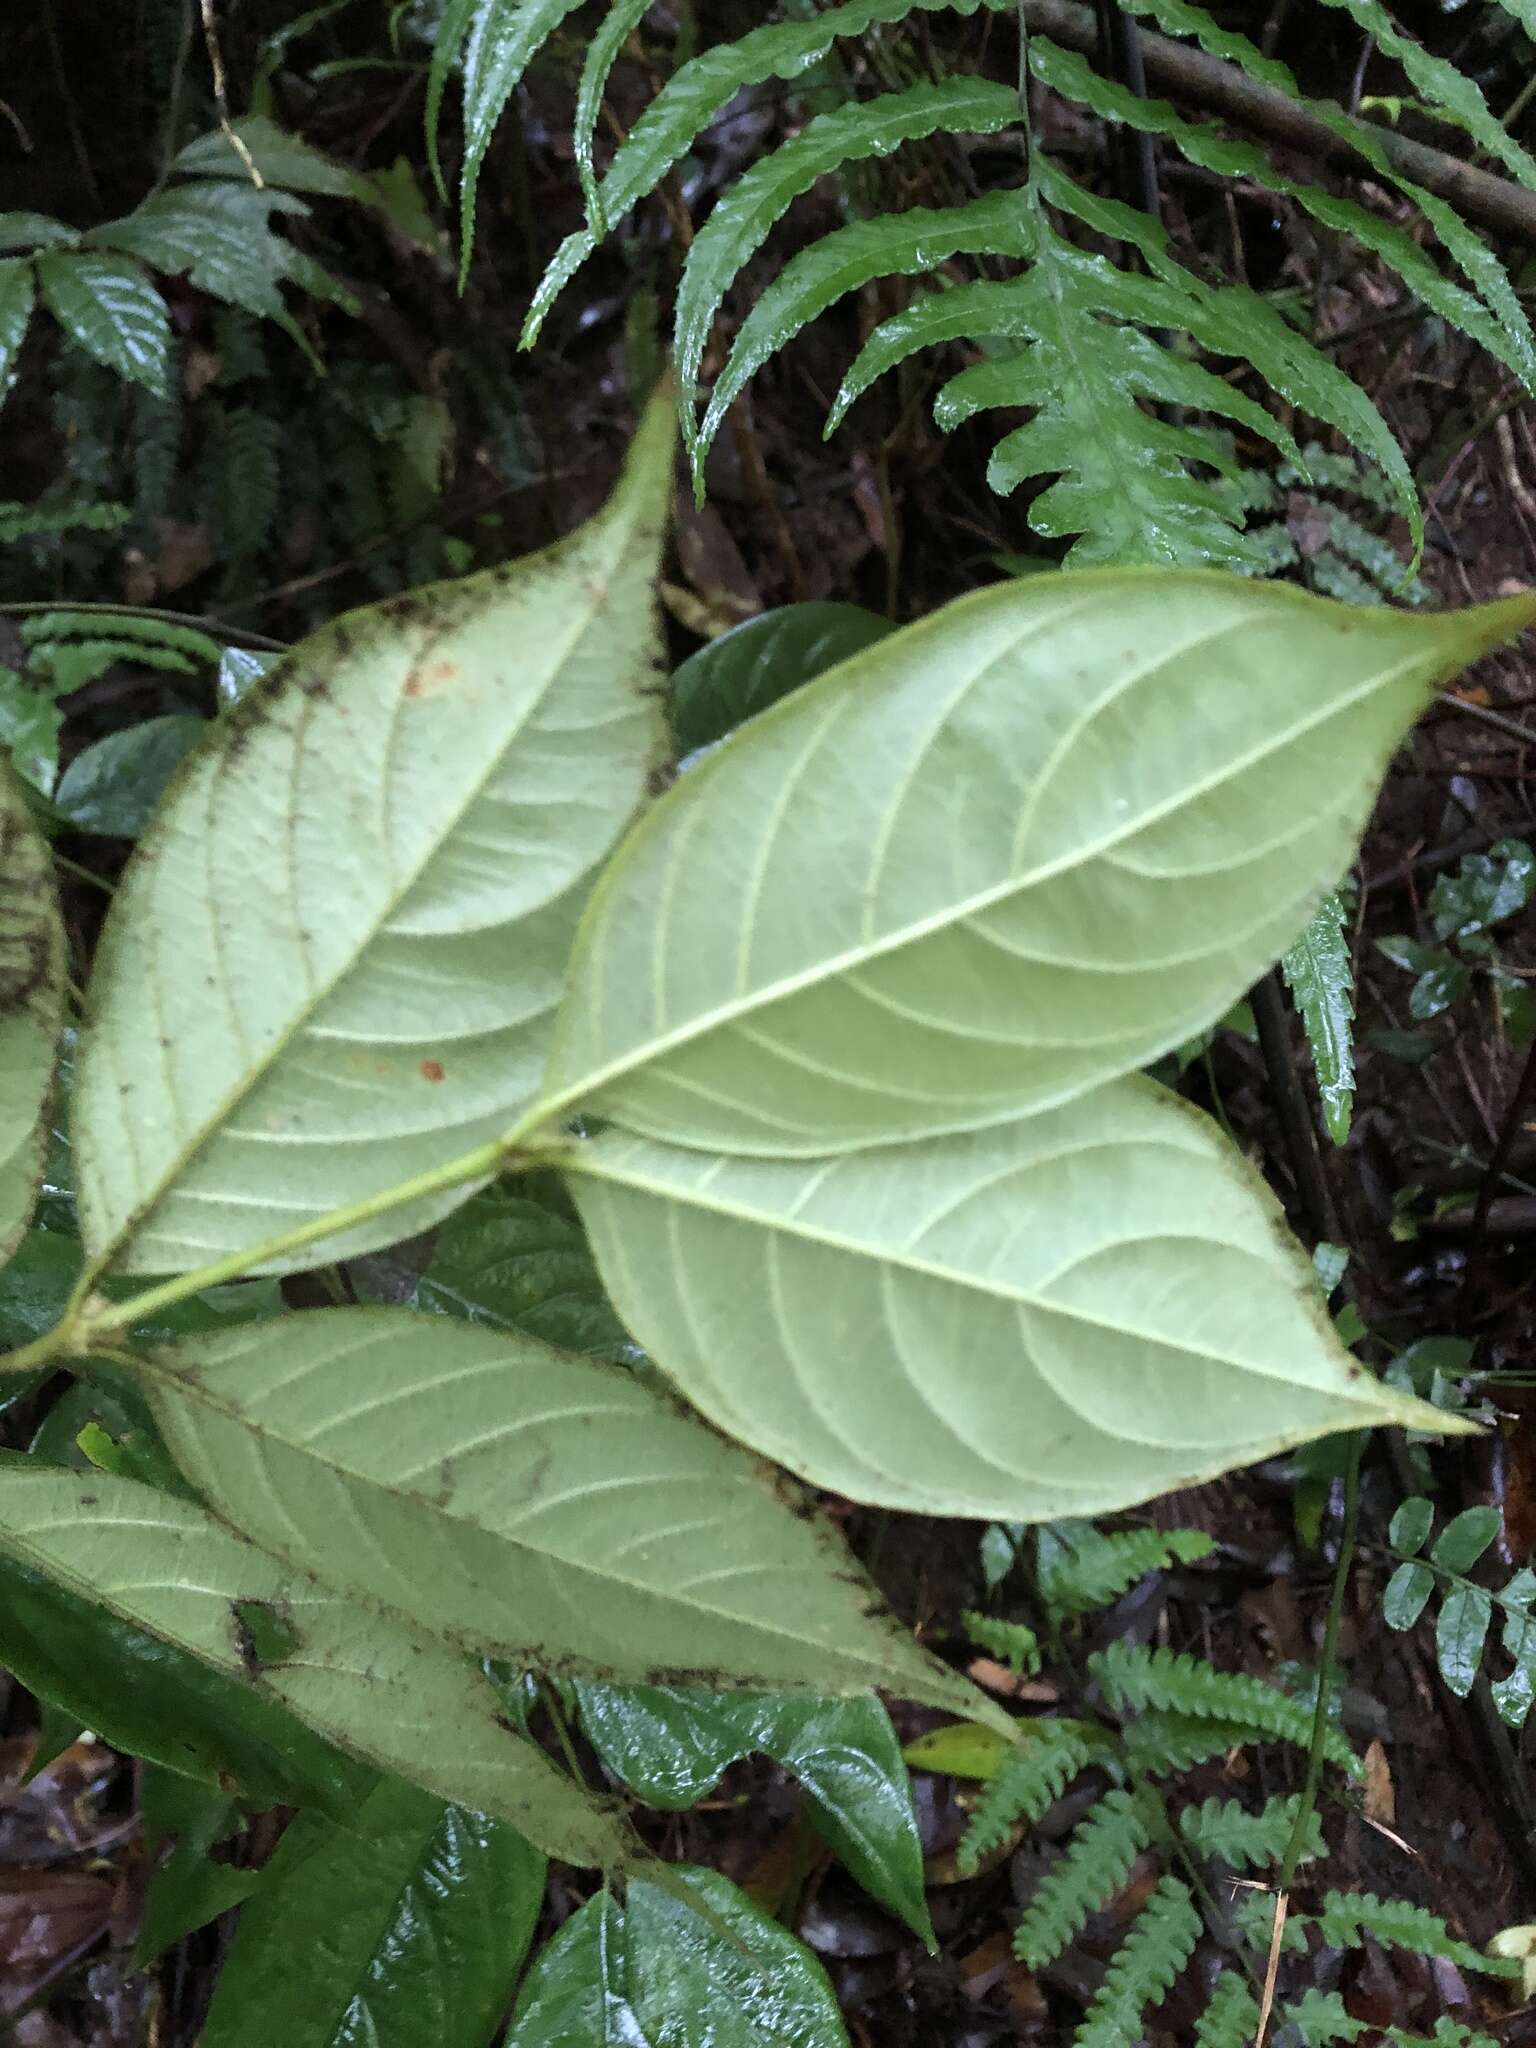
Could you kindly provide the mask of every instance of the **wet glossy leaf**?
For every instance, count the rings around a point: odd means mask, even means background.
[[[680,748],[686,752],[719,741],[743,723],[844,660],[878,643],[896,630],[893,623],[854,605],[817,602],[784,606],[736,626],[686,659],[672,675],[669,693],[671,723]]]
[[[0,1262],[9,1257],[21,1242],[39,1193],[48,1134],[48,1103],[63,1015],[65,947],[48,851],[31,821],[24,797],[9,765],[0,760]]]
[[[583,1230],[559,1184],[535,1192],[522,1182],[515,1191],[494,1188],[474,1198],[442,1224],[430,1262],[406,1298],[407,1305],[529,1334],[557,1347],[618,1364],[637,1351],[607,1300]]]
[[[142,1769],[140,1803],[145,1859],[152,1872],[130,1967],[142,1970],[176,1942],[245,1901],[261,1879],[255,1870],[211,1858],[209,1851],[239,1827],[235,1801],[228,1791],[215,1789],[152,1763]]]
[[[359,1756],[446,1798],[508,1821],[547,1852],[579,1864],[623,1867],[630,1845],[621,1824],[508,1723],[488,1682],[459,1658],[394,1619],[356,1608],[276,1563],[194,1505],[109,1473],[80,1475],[8,1455],[0,1460],[0,1548],[12,1563],[45,1575],[76,1600],[98,1602],[109,1616],[207,1665],[261,1702],[275,1702]]]
[[[52,692],[38,687],[35,680],[7,667],[0,667],[0,746],[9,752],[12,768],[23,781],[46,796],[52,791],[57,778],[62,714]],[[0,367],[0,394],[4,387],[3,367]]]
[[[1427,1565],[1417,1562],[1404,1562],[1396,1568],[1388,1581],[1382,1600],[1382,1615],[1388,1626],[1396,1630],[1405,1631],[1415,1626],[1424,1612],[1435,1585],[1434,1575]]]
[[[301,1817],[285,1834],[237,1928],[199,2043],[211,2048],[356,2048],[487,2048],[506,2009],[537,1918],[544,1889],[544,1857],[505,1823],[434,1799],[392,1778],[381,1783],[346,1831],[317,1816]]]
[[[883,1610],[837,1537],[754,1463],[628,1374],[498,1331],[405,1310],[322,1309],[172,1348],[145,1370],[154,1414],[183,1472],[254,1542],[360,1599],[380,1603],[466,1648],[570,1672],[654,1683],[676,1676],[831,1693],[885,1686],[912,1698],[985,1712],[983,1698],[921,1650]]]
[[[0,1577],[0,1662],[34,1693],[126,1754],[138,1756],[211,1786],[235,1791],[255,1810],[279,1805],[316,1806],[345,1820],[374,1783],[375,1771],[335,1748],[281,1706],[24,1563],[12,1552]],[[0,1517],[10,1474],[0,1472]]]
[[[1449,1571],[1463,1574],[1469,1571],[1497,1536],[1502,1525],[1500,1510],[1485,1504],[1468,1509],[1455,1516],[1436,1540],[1430,1553],[1434,1562]]]
[[[0,251],[70,245],[77,239],[77,231],[53,217],[32,211],[0,211]]]
[[[1425,1429],[1457,1427],[1449,1418],[1373,1381],[1336,1339],[1303,1253],[1289,1241],[1273,1197],[1203,1114],[1140,1077],[1005,1127],[810,1161],[719,1156],[610,1131],[574,1147],[566,1162],[610,1294],[639,1341],[679,1388],[721,1428],[815,1483],[850,1497],[921,1512],[1036,1521],[1123,1507],[1318,1436],[1395,1416]]]
[[[709,1694],[672,1688],[621,1688],[581,1683],[576,1688],[584,1729],[606,1765],[649,1805],[681,1810],[702,1800],[730,1765],[753,1752],[770,1756],[798,1779],[808,1795],[813,1820],[848,1869],[873,1898],[903,1919],[927,1943],[934,1942],[923,1886],[923,1852],[899,1744],[884,1707],[874,1697],[822,1700],[759,1694]]]
[[[1459,1697],[1468,1696],[1475,1682],[1492,1614],[1491,1596],[1484,1588],[1458,1583],[1447,1593],[1438,1618],[1436,1630],[1436,1655],[1441,1675],[1448,1688]]]
[[[177,175],[231,179],[238,183],[251,181],[251,162],[266,185],[290,191],[342,197],[364,197],[367,188],[360,176],[264,117],[254,114],[232,124],[230,129],[216,128],[187,145],[177,155],[172,168]],[[232,134],[245,147],[243,156],[233,143]]]
[[[44,302],[72,340],[98,361],[161,398],[167,398],[171,339],[169,319],[164,301],[141,264],[118,257],[84,252],[47,252],[36,258],[36,270]]]
[[[1464,856],[1456,876],[1442,875],[1435,882],[1429,905],[1435,932],[1441,940],[1477,933],[1519,914],[1530,902],[1536,890],[1536,860],[1528,843],[1509,837],[1494,844],[1487,853]]]
[[[1443,1013],[1468,996],[1472,986],[1471,974],[1465,965],[1447,955],[1420,975],[1409,995],[1408,1006],[1409,1014],[1420,1022],[1427,1021]]]
[[[1493,1680],[1490,1689],[1496,1708],[1510,1726],[1522,1727],[1536,1701],[1536,1618],[1529,1612],[1536,1597],[1536,1573],[1523,1567],[1507,1584],[1501,1597],[1502,1647],[1513,1667],[1506,1675]]]
[[[74,758],[60,780],[54,799],[57,809],[75,830],[135,840],[145,831],[172,777],[208,729],[203,719],[189,714],[172,714],[138,723],[93,743]]]
[[[671,481],[671,410],[658,400],[636,446],[626,481],[603,516],[546,554],[385,603],[324,626],[211,727],[123,878],[98,951],[74,1104],[80,1204],[87,1245],[133,1271],[176,1272],[257,1243],[437,1165],[504,1130],[536,1086],[572,931],[593,873],[634,811],[663,740],[653,674],[652,580]],[[299,1256],[304,1265],[398,1239],[454,1207],[461,1190],[419,1201]]]
[[[805,1156],[1013,1120],[1140,1066],[1212,1022],[1304,927],[1318,896],[1346,865],[1389,752],[1436,680],[1515,631],[1534,609],[1526,600],[1459,614],[1366,613],[1282,586],[1195,572],[1106,571],[1032,578],[976,594],[893,636],[782,703],[684,777],[632,835],[606,874],[579,936],[551,1063],[547,1107],[581,1106],[657,1138],[709,1148]]]
[[[1349,1135],[1354,1088],[1353,1033],[1354,1005],[1354,975],[1342,901],[1337,892],[1329,893],[1298,940],[1282,959],[1283,971],[1306,1030],[1328,1132],[1335,1144],[1344,1145]]]
[[[964,1723],[957,1723],[932,1730],[906,1745],[902,1755],[909,1767],[948,1775],[985,1780],[995,1775],[1012,1751],[1012,1746],[995,1730]]]
[[[35,297],[35,273],[30,261],[16,259],[0,260],[0,404],[4,401],[16,374],[16,365],[32,314]]]
[[[838,2006],[820,1964],[785,1930],[758,1910],[732,1883],[713,1871],[683,1867],[675,1874],[737,1938],[730,1942],[672,1893],[640,1879],[628,1884],[623,1905],[604,1890],[567,1921],[536,1959],[517,2003],[505,2048],[594,2048],[597,2043],[623,2043],[625,2048],[792,2048],[848,2048]]]

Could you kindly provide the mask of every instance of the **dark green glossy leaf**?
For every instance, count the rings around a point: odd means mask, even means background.
[[[348,1819],[377,1776],[373,1770],[342,1754],[278,1705],[61,1586],[16,1558],[7,1558],[0,1576],[0,1663],[38,1696],[54,1702],[123,1753],[142,1757],[239,1795],[256,1809],[283,1804],[318,1807]]]
[[[670,686],[670,717],[680,749],[687,752],[722,739],[743,722],[841,662],[871,646],[896,630],[893,623],[856,606],[818,601],[784,606],[738,625],[685,660],[673,674]]]
[[[1524,1567],[1507,1583],[1500,1601],[1503,1622],[1502,1647],[1514,1666],[1508,1675],[1493,1681],[1490,1692],[1501,1716],[1510,1726],[1522,1727],[1536,1699],[1536,1617],[1529,1612],[1536,1595],[1536,1573]]]
[[[560,1348],[618,1363],[635,1358],[636,1349],[604,1293],[584,1232],[560,1183],[531,1179],[514,1191],[490,1189],[450,1216],[440,1230],[429,1265],[404,1298],[406,1305],[527,1333]]]
[[[71,339],[98,361],[161,398],[167,397],[171,339],[169,319],[163,299],[139,263],[99,254],[49,252],[37,258],[36,269],[44,301]]]
[[[700,2048],[846,2048],[847,2039],[835,1998],[819,1963],[785,1930],[760,1912],[732,1883],[712,1870],[681,1868],[675,1874],[741,1944],[729,1943],[675,1894],[643,1880],[630,1881],[623,1905],[605,1890],[569,1919],[535,1961],[517,2004],[506,2048]]]
[[[30,322],[35,300],[35,273],[32,264],[27,260],[11,259],[0,262],[0,403],[4,399],[14,380],[16,363]]]
[[[1460,1698],[1469,1695],[1478,1672],[1492,1613],[1491,1595],[1482,1587],[1457,1583],[1446,1596],[1437,1622],[1436,1637],[1437,1660],[1445,1685]]]
[[[52,791],[57,775],[62,715],[52,693],[10,668],[0,667],[0,746],[9,751],[12,765],[22,780],[45,796]],[[0,304],[0,393],[4,387],[4,307]],[[5,287],[0,275],[0,295]]]
[[[1420,1618],[1434,1588],[1434,1576],[1427,1565],[1417,1562],[1406,1562],[1399,1565],[1389,1580],[1383,1596],[1382,1609],[1383,1618],[1389,1627],[1401,1631],[1414,1627]]]
[[[1282,970],[1306,1029],[1328,1132],[1335,1144],[1344,1144],[1349,1136],[1354,1089],[1353,1032],[1354,1002],[1354,973],[1341,896],[1330,891],[1297,942],[1283,958]]]
[[[1500,1511],[1491,1506],[1475,1506],[1457,1515],[1441,1533],[1432,1547],[1431,1556],[1434,1562],[1445,1570],[1458,1573],[1468,1572],[1498,1535],[1501,1525]]]
[[[1410,993],[1408,1004],[1409,1014],[1419,1021],[1428,1021],[1446,1011],[1469,994],[1472,986],[1470,971],[1462,964],[1446,955],[1440,962],[1421,974]]]
[[[931,1944],[933,1936],[924,1894],[922,1850],[900,1747],[885,1709],[873,1695],[843,1699],[805,1699],[769,1694],[715,1694],[671,1688],[622,1688],[580,1683],[575,1687],[585,1730],[607,1766],[647,1803],[670,1810],[696,1805],[731,1764],[754,1752],[775,1758],[805,1786],[816,1825],[861,1886]]]
[[[56,807],[76,830],[135,840],[144,830],[173,774],[207,729],[205,721],[190,714],[172,714],[142,722],[107,736],[80,753],[61,777],[55,796]]]
[[[37,1229],[27,1233],[0,1279],[0,1348],[15,1349],[48,1331],[59,1321],[83,1267],[83,1251],[77,1238],[61,1230]],[[143,1337],[167,1339],[215,1331],[280,1313],[283,1299],[276,1280],[234,1283],[209,1289],[156,1314],[138,1327]],[[117,1301],[133,1296],[134,1284],[108,1280],[102,1291]]]
[[[1536,889],[1536,857],[1527,843],[1507,837],[1494,844],[1487,853],[1465,855],[1455,876],[1440,875],[1431,892],[1429,908],[1438,938],[1466,937],[1517,915],[1529,904]]]
[[[153,1872],[131,1961],[133,1970],[144,1969],[174,1943],[243,1902],[260,1881],[257,1871],[210,1858],[209,1850],[238,1826],[236,1803],[228,1793],[151,1763],[142,1772],[141,1813],[146,1861]]]
[[[357,1815],[357,1832],[339,1830],[319,1815],[304,1815],[289,1828],[242,1917],[199,2042],[201,2048],[470,2048],[485,2048],[505,2010],[538,1916],[544,1885],[544,1858],[507,1824],[439,1801],[397,1779],[384,1779]]]
[[[69,245],[75,241],[77,231],[51,216],[29,211],[9,211],[0,214],[0,251]]]

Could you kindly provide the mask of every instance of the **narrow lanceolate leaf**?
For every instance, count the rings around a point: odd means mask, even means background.
[[[0,1465],[0,1550],[106,1607],[112,1613],[288,1707],[305,1722],[362,1757],[447,1799],[507,1821],[547,1853],[578,1864],[612,1866],[626,1861],[630,1843],[617,1821],[508,1723],[490,1684],[461,1659],[400,1624],[356,1608],[276,1563],[195,1505],[110,1473],[69,1471],[8,1455]]]
[[[0,760],[0,1262],[10,1259],[24,1235],[34,1207],[43,1170],[49,1124],[47,1112],[62,1016],[66,976],[65,947],[48,851],[33,825],[21,789],[7,761]]]
[[[1205,1116],[1139,1076],[1006,1127],[813,1161],[716,1157],[611,1131],[575,1148],[567,1164],[610,1293],[637,1336],[686,1396],[724,1429],[823,1487],[863,1500],[929,1513],[1034,1521],[1121,1508],[1332,1431],[1411,1417],[1416,1427],[1445,1428],[1442,1414],[1376,1383],[1337,1343],[1302,1255],[1290,1245],[1275,1201]]]
[[[445,1162],[504,1130],[536,1088],[572,933],[593,873],[634,812],[664,740],[653,669],[656,646],[650,590],[671,481],[671,405],[656,402],[618,494],[601,517],[546,554],[379,605],[323,627],[242,698],[183,771],[123,880],[97,958],[74,1107],[83,1228],[90,1251],[137,1272],[177,1272],[253,1246]],[[396,1240],[452,1206],[452,1193],[420,1202],[299,1256],[302,1264]]]
[[[1326,896],[1299,939],[1283,958],[1283,972],[1303,1021],[1311,1051],[1328,1132],[1335,1144],[1343,1145],[1349,1136],[1354,1084],[1353,1041],[1353,967],[1341,899],[1335,891]]]
[[[0,403],[4,398],[14,380],[19,353],[29,325],[35,298],[34,270],[31,261],[23,259],[0,260]]]
[[[467,271],[473,241],[478,178],[497,123],[531,59],[581,0],[471,0],[462,39],[465,149],[461,176],[462,241],[461,275]]]
[[[47,252],[35,259],[44,301],[69,336],[98,361],[163,398],[167,396],[170,347],[169,318],[163,300],[143,267],[125,258],[85,253]]]
[[[628,1374],[487,1328],[390,1310],[323,1310],[173,1347],[146,1367],[156,1418],[181,1469],[256,1543],[354,1597],[379,1603],[471,1651],[628,1682],[760,1685],[828,1694],[883,1686],[915,1699],[982,1710],[980,1695],[930,1658],[884,1612],[835,1535],[749,1461]]]
[[[685,434],[690,450],[698,447],[697,414],[693,396],[713,320],[731,283],[798,196],[812,187],[818,178],[851,161],[888,154],[904,142],[931,135],[996,133],[1019,120],[1017,88],[961,74],[938,83],[927,82],[868,101],[853,102],[812,119],[796,136],[749,167],[721,196],[690,249],[678,295],[675,343]]]
[[[344,1830],[316,1815],[292,1823],[261,1876],[260,1889],[241,1915],[199,2042],[207,2048],[347,2048],[363,2040],[379,2048],[483,2048],[497,2033],[537,1919],[544,1889],[545,1859],[505,1823],[441,1802],[398,1780],[385,1780]]]
[[[966,598],[848,662],[768,712],[680,781],[611,863],[576,942],[544,1107],[580,1104],[659,1140],[801,1157],[1012,1120],[1134,1069],[1210,1025],[1302,931],[1317,900],[1347,864],[1391,747],[1424,702],[1429,687],[1536,616],[1528,597],[1456,614],[1367,613],[1282,586],[1208,573],[1125,570],[1036,577]]]

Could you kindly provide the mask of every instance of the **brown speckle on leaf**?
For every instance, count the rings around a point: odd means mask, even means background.
[[[420,1072],[427,1081],[434,1084],[442,1082],[445,1077],[445,1069],[441,1062],[434,1059],[424,1059],[420,1065]]]

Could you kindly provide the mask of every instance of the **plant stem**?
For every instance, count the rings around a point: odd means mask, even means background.
[[[191,1297],[209,1287],[247,1275],[277,1259],[431,1195],[471,1182],[488,1179],[509,1166],[528,1149],[497,1138],[407,1181],[396,1184],[358,1202],[328,1212],[307,1223],[197,1269],[175,1276],[121,1303],[100,1301],[93,1292],[107,1262],[99,1260],[86,1268],[58,1325],[31,1344],[0,1359],[0,1374],[29,1371],[63,1354],[91,1352],[103,1337]],[[551,1157],[553,1147],[537,1156]]]
[[[1344,1476],[1343,1519],[1318,1675],[1318,1691],[1301,1799],[1278,1876],[1277,1890],[1282,1899],[1291,1890],[1315,1809],[1324,1765],[1337,1647],[1349,1575],[1354,1559],[1358,1526],[1361,1460],[1368,1432],[1355,1432],[1352,1439]]]
[[[1480,1184],[1471,1224],[1470,1237],[1461,1288],[1462,1297],[1470,1306],[1486,1260],[1488,1222],[1495,1191],[1502,1180],[1516,1139],[1528,1110],[1536,1099],[1536,1041],[1533,1041],[1498,1135],[1497,1142]]]
[[[1308,1229],[1316,1240],[1333,1239],[1332,1206],[1323,1171],[1310,1106],[1297,1074],[1292,1049],[1280,968],[1274,967],[1251,988],[1250,997],[1271,1092],[1283,1128],[1300,1199]]]

